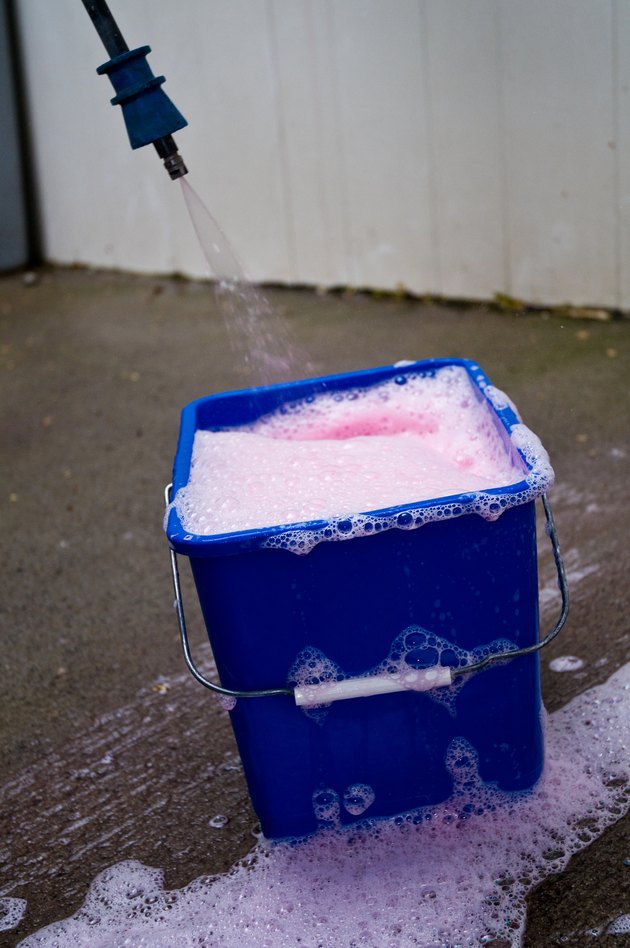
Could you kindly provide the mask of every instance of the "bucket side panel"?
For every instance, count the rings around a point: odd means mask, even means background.
[[[444,747],[452,735],[452,724],[444,719],[444,711],[422,695],[389,695],[339,703],[332,706],[320,724],[295,708],[281,707],[281,698],[265,700],[255,716],[237,706],[231,715],[244,766],[252,801],[266,837],[282,837],[310,833],[318,827],[313,808],[313,795],[323,790],[332,790],[339,802],[339,820],[351,823],[356,817],[344,807],[344,797],[353,785],[366,784],[374,794],[374,801],[364,815],[371,817],[382,817],[446,799],[452,791],[452,780],[444,765]]]
[[[511,509],[492,524],[472,515],[410,531],[393,530],[376,536],[318,546],[305,557],[278,550],[264,550],[232,556],[193,559],[195,581],[223,685],[244,690],[285,686],[296,657],[307,646],[319,649],[349,676],[367,673],[386,658],[396,637],[415,624],[469,651],[504,637],[518,647],[535,643],[538,633],[534,503]],[[365,783],[372,787],[376,798],[366,815],[386,815],[445,799],[452,786],[443,761],[451,739],[463,735],[478,753],[482,778],[508,789],[523,789],[535,783],[542,766],[538,664],[535,656],[490,669],[466,681],[454,704],[454,714],[428,696],[408,693],[338,702],[317,723],[288,698],[241,699],[231,714],[255,809],[268,836],[300,835],[315,828],[311,795],[321,787],[334,789],[341,800],[349,784]],[[341,807],[342,820],[355,819]]]

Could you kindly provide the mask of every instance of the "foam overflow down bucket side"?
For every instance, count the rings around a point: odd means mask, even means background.
[[[510,400],[492,386],[478,365],[465,359],[431,360],[211,396],[188,405],[183,411],[166,530],[173,553],[188,556],[222,685],[233,692],[266,693],[266,698],[238,699],[230,713],[253,804],[266,836],[274,838],[310,834],[319,826],[387,816],[441,802],[453,792],[453,774],[446,764],[449,747],[464,738],[478,754],[481,779],[507,790],[526,791],[542,773],[543,751],[538,656],[531,654],[509,661],[510,653],[537,646],[538,630],[535,500],[554,479],[543,445],[521,422]],[[472,676],[461,673],[499,652],[507,658]]]

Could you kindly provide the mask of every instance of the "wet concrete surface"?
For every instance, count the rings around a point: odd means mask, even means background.
[[[45,924],[76,911],[96,873],[124,857],[165,869],[167,887],[181,886],[200,874],[223,872],[253,845],[256,830],[226,712],[184,672],[173,611],[167,550],[162,531],[163,488],[169,479],[182,405],[200,395],[252,385],[258,380],[234,354],[208,284],[81,271],[45,270],[29,285],[17,274],[0,279],[0,507],[3,525],[0,654],[2,689],[0,696],[0,893],[28,900],[21,925],[0,937],[8,947]],[[451,355],[474,358],[512,398],[551,454],[558,480],[551,496],[573,596],[569,626],[542,658],[544,700],[549,712],[606,678],[630,658],[628,619],[630,406],[630,322],[580,320],[542,312],[500,313],[485,307],[458,307],[362,295],[322,295],[300,290],[270,290],[267,294],[309,356],[308,375],[353,370],[409,358]],[[530,896],[525,947],[630,944],[626,936],[589,935],[630,909],[630,822],[626,816],[572,860],[565,872],[541,884]],[[557,607],[553,563],[542,539],[540,566],[542,624],[551,625]],[[206,669],[212,665],[191,582],[183,576],[192,636]],[[584,667],[572,672],[553,672],[548,661],[567,653],[582,658]],[[228,818],[222,828],[209,825],[217,814]]]

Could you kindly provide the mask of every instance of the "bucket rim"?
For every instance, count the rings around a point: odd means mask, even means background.
[[[515,407],[507,395],[495,387],[476,361],[458,357],[442,357],[393,363],[384,366],[210,394],[194,400],[182,408],[179,437],[173,468],[172,497],[188,483],[194,438],[197,431],[233,427],[253,421],[283,404],[298,401],[308,396],[360,387],[368,388],[400,375],[428,374],[449,366],[458,366],[465,370],[473,386],[479,393],[496,419],[500,431],[509,439],[515,426],[524,427]],[[170,505],[165,520],[165,531],[171,549],[188,556],[221,556],[276,546],[274,541],[286,534],[314,533],[323,534],[334,521],[343,523],[351,517],[369,517],[393,521],[390,526],[409,529],[409,525],[397,520],[413,511],[426,511],[427,520],[437,522],[479,512],[478,498],[482,492],[485,499],[497,497],[496,508],[497,517],[505,509],[541,495],[550,485],[549,479],[533,490],[528,478],[534,467],[519,445],[514,445],[526,473],[523,480],[503,487],[489,488],[481,492],[465,492],[366,511],[358,511],[351,515],[206,535],[190,533],[184,529],[174,504]],[[251,417],[219,425],[199,424],[200,417],[209,407],[223,409],[249,403]],[[445,508],[456,511],[444,516],[430,516]],[[343,531],[322,539],[344,540]]]

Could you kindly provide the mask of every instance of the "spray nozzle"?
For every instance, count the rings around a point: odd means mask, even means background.
[[[187,174],[187,169],[172,137],[172,133],[186,126],[187,122],[160,87],[166,81],[164,76],[154,76],[146,58],[150,50],[149,45],[130,50],[104,0],[83,0],[84,5],[91,18],[111,58],[97,69],[98,75],[108,75],[116,93],[110,103],[121,106],[132,150],[153,143],[171,178],[175,179]]]
[[[172,180],[182,177],[189,172],[181,156],[178,151],[177,146],[171,135],[167,135],[152,142]]]

